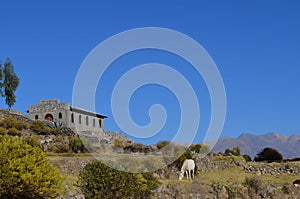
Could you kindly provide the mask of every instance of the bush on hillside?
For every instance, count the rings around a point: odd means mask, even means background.
[[[194,151],[196,153],[206,154],[209,153],[210,149],[210,147],[204,144],[192,144],[191,146],[190,144],[189,150]]]
[[[33,147],[37,147],[41,149],[43,149],[43,145],[42,145],[37,137],[33,136],[29,136],[25,138],[25,142]]]
[[[2,127],[0,127],[0,135],[6,135],[7,133],[7,129]]]
[[[54,198],[56,197],[61,186],[62,176],[58,173],[57,169],[53,167],[47,159],[45,154],[37,147],[32,147],[21,139],[16,137],[0,136],[0,198],[31,198],[35,199],[42,198]]]
[[[55,153],[65,153],[69,152],[70,148],[69,145],[65,144],[61,144],[57,145],[53,145],[48,148],[47,151]]]
[[[39,135],[43,135],[52,134],[52,129],[49,127],[45,126],[45,125],[42,121],[38,120],[36,120],[31,124],[30,129],[35,132],[35,133]]]
[[[19,121],[15,120],[12,116],[8,116],[10,117],[5,118],[0,121],[0,127],[2,127],[6,129],[15,128],[19,130],[28,129],[28,125],[27,123],[23,121]]]
[[[246,162],[248,162],[252,161],[251,157],[249,155],[245,154],[244,156],[243,154],[243,158],[244,158]]]
[[[14,127],[10,127],[12,128],[9,128],[7,134],[13,136],[20,136],[18,137],[22,136],[23,132],[22,134],[22,131],[19,130]]]
[[[112,168],[101,162],[89,162],[79,174],[79,179],[77,183],[84,195],[88,199],[106,199],[117,198],[121,199],[134,198],[150,198],[153,194],[153,190],[159,187],[159,181],[150,173],[137,174],[133,173],[125,172],[118,170]]]
[[[161,141],[157,143],[156,146],[158,149],[161,149],[171,143],[168,141]]]
[[[249,193],[250,195],[252,191],[253,192],[256,194],[261,190],[263,184],[261,180],[255,176],[251,177],[246,177],[244,182],[244,186],[245,184],[249,189]]]
[[[261,151],[255,156],[254,161],[258,162],[262,161],[266,161],[270,162],[275,161],[282,161],[283,159],[283,158],[282,154],[277,151],[277,150],[273,148],[267,148],[269,147],[265,148]]]
[[[7,129],[14,127],[16,127],[16,121],[13,117],[9,116],[10,117],[5,118],[0,121],[0,126]]]
[[[226,149],[225,152],[226,155],[232,154],[233,155],[238,156],[242,155],[240,153],[240,148],[238,145],[236,148],[235,146],[232,150],[230,149]]]
[[[86,149],[84,144],[80,138],[75,137],[71,136],[70,138],[69,136],[69,146],[72,151],[76,153],[83,152],[88,152],[88,150]]]

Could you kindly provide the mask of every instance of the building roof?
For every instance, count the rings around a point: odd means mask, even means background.
[[[70,111],[83,114],[95,117],[101,118],[105,119],[103,118],[107,118],[108,117],[97,113],[96,113],[85,110],[70,106]]]

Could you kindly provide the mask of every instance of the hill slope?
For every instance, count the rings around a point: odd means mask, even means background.
[[[212,150],[214,152],[224,152],[227,148],[231,149],[234,147],[239,146],[241,150],[241,154],[248,154],[253,158],[256,154],[264,148],[269,147],[277,149],[283,156],[285,158],[295,158],[300,157],[300,135],[295,135],[287,136],[276,133],[268,133],[264,135],[241,134],[238,138],[223,137],[219,139],[217,143]]]

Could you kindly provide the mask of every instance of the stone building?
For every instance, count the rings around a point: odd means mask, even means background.
[[[68,127],[76,131],[104,131],[104,119],[107,117],[102,115],[81,109],[74,107],[70,106],[69,102],[61,103],[59,99],[53,99],[51,100],[40,100],[38,104],[29,106],[28,110],[29,118],[33,120],[47,120],[57,122],[62,122],[63,126]]]

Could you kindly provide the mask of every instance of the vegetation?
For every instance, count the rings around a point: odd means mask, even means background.
[[[161,141],[157,143],[156,146],[158,149],[161,149],[171,143],[168,141]]]
[[[0,127],[0,135],[6,135],[7,133],[7,129],[2,127]]]
[[[88,152],[88,151],[85,147],[85,146],[80,138],[75,137],[71,136],[70,138],[69,136],[69,146],[72,151],[76,153],[83,152]]]
[[[45,121],[47,120],[43,121],[43,122],[45,126],[51,128],[50,133],[56,135],[74,135],[74,133],[71,128],[63,126],[64,125],[60,122]]]
[[[0,136],[0,198],[23,198],[27,199],[31,198],[35,199],[46,198],[53,198],[57,195],[60,188],[61,187],[62,177],[54,167],[49,162],[45,157],[45,154],[37,147],[33,147],[28,144],[19,138],[3,136]]]
[[[28,128],[28,124],[22,121],[18,121],[16,120],[11,116],[8,117],[1,120],[0,121],[0,127],[2,127],[6,129],[15,128],[19,130],[27,129]]]
[[[226,149],[224,153],[227,155],[241,156],[241,155],[240,151],[240,147],[238,146],[236,147],[235,147],[232,149]],[[242,156],[245,160],[246,161],[248,162],[251,161],[251,157],[249,155],[246,154],[242,155]]]
[[[244,158],[246,162],[248,162],[252,161],[251,157],[249,155],[245,154],[244,156],[243,154],[243,158]]]
[[[50,134],[48,133],[52,130],[50,128],[45,126],[43,122],[39,120],[35,120],[31,125],[30,128],[32,131],[39,135],[40,134]]]
[[[260,178],[259,180],[259,178],[255,176],[250,176],[252,177],[246,177],[245,180],[244,185],[246,185],[249,189],[248,191],[251,196],[255,193],[256,195],[259,192],[262,187],[263,183],[262,182]]]
[[[19,130],[14,127],[13,127],[9,129],[8,130],[7,134],[13,136],[20,136],[18,137],[22,136],[22,131]]]
[[[13,106],[16,101],[16,99],[15,92],[18,86],[20,81],[18,76],[16,75],[14,71],[14,67],[12,63],[8,58],[4,64],[4,68],[2,70],[2,65],[0,62],[0,87],[1,91],[0,92],[3,98],[4,97],[5,97],[5,101],[9,108],[9,109]],[[3,90],[4,88],[4,92]]]
[[[127,198],[151,198],[154,189],[158,188],[159,184],[158,180],[150,173],[137,174],[125,172],[118,170],[113,169],[105,164],[100,162],[92,162],[87,164],[84,169],[80,172],[78,181],[78,185],[84,194],[87,199],[95,198],[99,198],[103,199],[108,198]]]
[[[231,154],[236,156],[240,156],[240,147],[238,146],[236,148],[235,146],[232,150],[230,149],[226,149],[225,151],[226,156],[227,155]]]
[[[274,161],[282,161],[283,159],[283,158],[282,154],[277,151],[277,150],[273,148],[267,148],[269,147],[265,148],[261,151],[255,156],[254,161],[258,162],[263,161],[273,162]]]
[[[205,154],[209,153],[210,149],[210,147],[204,144],[192,144],[189,148],[190,151],[194,151],[196,153]]]
[[[25,142],[31,146],[33,147],[37,147],[41,149],[43,149],[43,145],[42,145],[37,137],[33,136],[29,136],[25,138]]]

